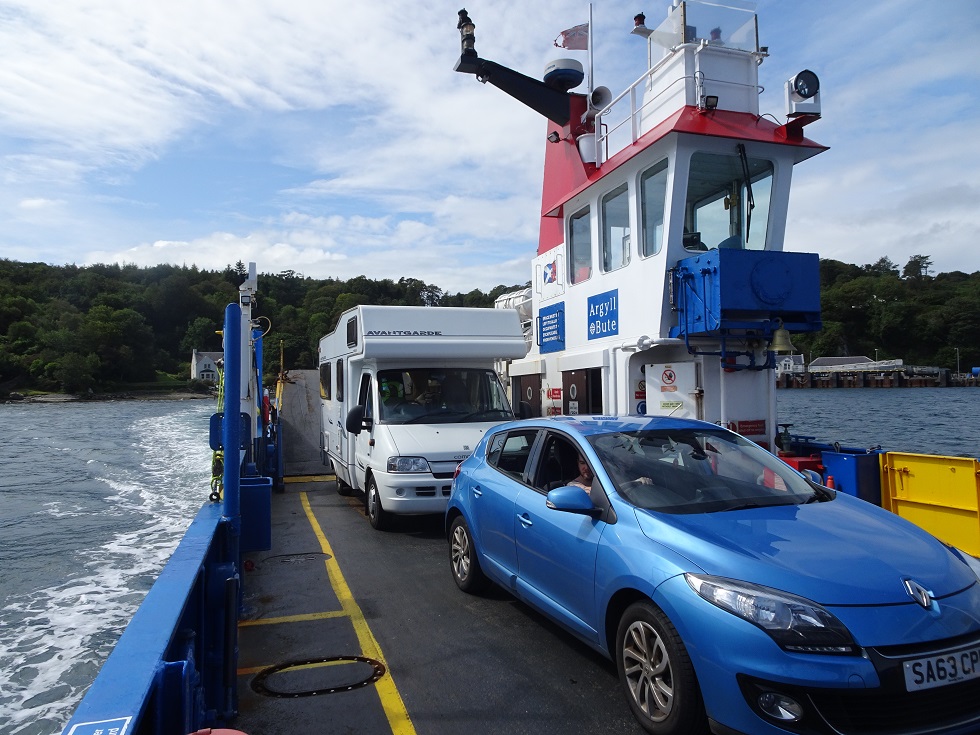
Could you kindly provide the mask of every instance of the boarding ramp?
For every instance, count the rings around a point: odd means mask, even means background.
[[[325,470],[321,457],[319,442],[320,428],[319,412],[320,406],[318,370],[291,370],[283,381],[279,406],[283,451],[283,473],[285,477],[322,474]]]

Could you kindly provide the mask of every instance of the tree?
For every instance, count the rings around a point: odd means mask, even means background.
[[[920,280],[927,276],[929,269],[932,265],[932,260],[928,256],[922,255],[912,255],[902,272],[902,277],[907,279]]]

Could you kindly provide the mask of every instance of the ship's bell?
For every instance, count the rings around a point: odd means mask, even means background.
[[[797,351],[791,341],[789,331],[780,325],[773,333],[769,349],[771,352],[780,353],[791,353]]]

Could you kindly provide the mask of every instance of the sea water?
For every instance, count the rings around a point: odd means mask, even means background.
[[[0,404],[0,421],[4,427],[0,481],[0,734],[37,735],[60,732],[209,492],[210,472],[208,421],[216,406],[212,400],[139,401]]]
[[[871,388],[793,389],[777,390],[777,421],[793,424],[790,434],[816,437],[817,441],[828,443],[838,442],[845,447],[870,448],[879,446],[885,450],[952,456],[980,457],[980,387],[956,388]]]
[[[60,732],[209,492],[210,454],[207,448],[208,418],[215,408],[211,401],[138,401],[0,405],[0,421],[4,427],[0,487],[0,735],[39,735]],[[778,420],[794,424],[790,432],[844,445],[947,455],[980,456],[980,388],[808,389],[777,391]]]

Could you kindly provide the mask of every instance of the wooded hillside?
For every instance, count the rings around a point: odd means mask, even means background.
[[[225,305],[237,301],[238,287],[248,273],[241,262],[217,272],[167,264],[145,268],[129,265],[57,266],[0,259],[0,394],[27,389],[73,392],[121,390],[128,386],[149,387],[162,381],[188,381],[191,350],[218,351]],[[959,348],[962,370],[980,364],[980,272],[929,274],[930,258],[915,255],[901,271],[885,257],[873,265],[855,266],[832,260],[821,261],[821,288],[824,329],[816,335],[793,335],[794,345],[810,359],[821,356],[876,355],[881,359],[903,358],[906,363],[956,368],[955,348]],[[481,290],[452,294],[417,279],[311,279],[289,271],[260,275],[256,315],[270,318],[273,328],[265,344],[266,371],[277,372],[282,339],[287,369],[315,368],[319,337],[332,330],[340,313],[357,304],[382,304],[491,307],[496,297],[521,285],[501,285],[484,294]]]

